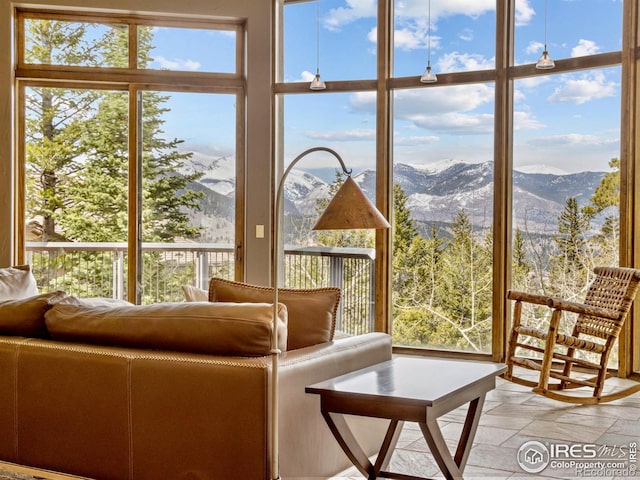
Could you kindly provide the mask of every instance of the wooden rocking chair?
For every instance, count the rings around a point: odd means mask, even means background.
[[[593,270],[596,276],[587,293],[584,303],[571,302],[556,298],[509,290],[507,298],[515,301],[512,327],[507,354],[507,369],[503,378],[533,388],[533,392],[561,401],[582,404],[593,404],[615,400],[640,390],[640,383],[603,396],[604,381],[611,375],[607,373],[607,361],[624,323],[640,285],[640,270],[630,268],[598,267]],[[521,324],[522,302],[538,305],[545,305],[553,310],[547,331]],[[564,311],[578,314],[571,334],[558,331]],[[537,381],[514,376],[514,365],[541,372]],[[534,359],[516,355],[517,347],[542,354],[542,358]],[[593,388],[592,396],[573,395],[564,391],[581,387]],[[589,358],[575,356],[579,352],[590,353]],[[584,378],[584,371],[596,374],[590,378]],[[550,379],[559,380],[550,384]]]

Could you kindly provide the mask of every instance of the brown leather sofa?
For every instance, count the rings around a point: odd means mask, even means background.
[[[233,350],[242,339],[268,336],[270,331],[263,319],[253,322],[251,317],[265,316],[265,311],[241,316],[240,329],[228,344],[208,335],[198,315],[188,315],[197,308],[210,309],[203,303],[170,307],[75,307],[60,303],[48,307],[45,317],[49,338],[32,338],[4,333],[0,338],[0,460],[102,480],[134,480],[269,479],[269,468],[267,427],[271,365],[269,356],[260,354],[264,345],[252,343],[251,352],[244,356]],[[317,396],[304,394],[304,386],[391,358],[391,343],[389,335],[374,333],[331,340],[282,353],[280,362],[279,449],[280,472],[283,479],[317,479],[329,477],[351,465],[322,419]],[[384,434],[384,426],[375,420],[355,417],[349,420],[371,455],[377,450]],[[158,329],[161,324],[169,325],[164,336],[176,339],[177,344],[217,344],[213,350],[182,351],[169,344],[153,349]],[[125,312],[119,318],[109,318],[112,308]],[[163,312],[174,309],[172,321],[165,321]],[[280,320],[287,324],[286,307]],[[230,307],[234,313],[247,306]],[[65,314],[56,320],[55,310]],[[132,329],[132,314],[137,325]]]

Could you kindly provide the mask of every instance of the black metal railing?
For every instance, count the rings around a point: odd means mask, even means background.
[[[285,248],[284,285],[289,288],[312,288],[334,286],[341,288],[341,299],[336,328],[350,334],[366,333],[374,330],[373,306],[374,294],[374,249],[325,247]],[[71,295],[87,297],[127,298],[127,243],[27,242],[27,262],[32,266],[39,287],[42,292],[62,290]],[[233,279],[235,258],[233,245],[181,243],[143,243],[141,250],[141,273],[138,283],[142,304],[183,301],[182,285],[193,285],[206,290],[211,276]]]

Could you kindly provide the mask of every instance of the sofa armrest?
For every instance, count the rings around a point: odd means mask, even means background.
[[[280,400],[279,409],[280,468],[283,478],[314,478],[329,477],[352,466],[334,438],[321,415],[319,397],[305,393],[305,386],[389,360],[391,356],[391,336],[381,333],[371,333],[342,338],[329,342],[286,352],[281,357],[279,369]],[[348,422],[367,454],[371,455],[377,452],[384,437],[388,421],[362,417],[348,417]]]

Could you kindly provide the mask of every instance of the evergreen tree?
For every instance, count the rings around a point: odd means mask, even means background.
[[[587,287],[593,260],[586,237],[586,233],[589,228],[589,218],[580,211],[577,200],[569,197],[566,202],[565,208],[558,218],[558,234],[554,235],[555,252],[550,259],[549,286],[551,295],[556,295],[562,298],[575,299],[583,298]]]
[[[26,103],[26,181],[29,194],[25,199],[27,220],[42,219],[42,241],[50,241],[64,239],[57,225],[66,204],[68,183],[79,168],[77,161],[82,152],[78,142],[85,133],[82,122],[93,114],[98,93],[90,91],[44,87],[27,88]],[[95,47],[85,40],[88,24],[43,20],[31,20],[26,23],[27,48],[25,52],[26,62],[38,64],[78,65],[82,61],[86,64],[96,63]]]
[[[430,236],[426,239],[416,233],[406,251],[399,251],[393,258],[393,269],[394,275],[393,290],[394,306],[402,308],[408,307],[413,308],[429,308],[433,306],[436,292],[438,263],[444,247],[444,242],[438,235],[437,229],[432,225]]]
[[[119,92],[41,88],[34,90],[27,100],[33,106],[27,126],[29,136],[27,161],[30,185],[35,191],[27,210],[30,217],[43,217],[43,239],[47,240],[60,233],[69,240],[94,242],[111,241],[125,241],[127,236],[128,186],[128,96]],[[163,104],[169,98],[154,92],[144,92],[142,103],[142,215],[143,237],[144,241],[169,241],[182,238],[195,238],[200,230],[189,225],[188,209],[197,209],[202,193],[197,193],[188,188],[189,183],[199,178],[200,174],[182,175],[180,169],[191,154],[178,152],[179,140],[165,140],[162,135],[163,116],[168,110]],[[98,59],[108,65],[122,66],[128,63],[128,36],[126,28],[110,28],[101,40],[88,42],[85,35],[90,24],[38,20],[31,22],[29,31],[31,47],[27,54],[38,59],[39,63],[92,64]],[[153,31],[142,28],[138,38],[141,67],[148,60]]]
[[[516,286],[520,289],[526,289],[527,287],[526,282],[528,275],[531,270],[531,266],[527,258],[525,238],[523,232],[518,228],[516,228],[513,241],[512,254],[512,284]]]
[[[619,232],[620,228],[619,215],[620,191],[620,160],[614,157],[609,163],[609,167],[614,170],[606,173],[590,199],[590,204],[583,208],[583,212],[586,217],[592,220],[599,214],[606,212],[601,230],[592,239],[596,253],[595,264],[600,265],[617,265],[619,261]]]
[[[439,325],[443,320],[435,304],[435,297],[438,286],[438,272],[440,256],[444,247],[444,242],[438,235],[437,230],[433,224],[430,237],[424,238],[419,235],[415,236],[406,252],[402,251],[394,256],[393,315],[393,337],[395,343],[407,345],[425,345],[432,344]]]
[[[587,251],[586,246],[585,234],[589,226],[589,219],[580,211],[576,197],[567,198],[565,206],[558,219],[558,234],[553,237],[556,244],[558,252],[556,256],[561,259],[566,264],[568,269],[577,269],[584,268],[585,264],[585,259]]]
[[[417,228],[414,221],[411,217],[411,213],[407,205],[408,198],[404,190],[397,182],[393,187],[393,252],[394,256],[406,251],[414,239],[417,235]]]
[[[618,158],[612,158],[609,163],[609,167],[613,169],[613,171],[605,173],[600,183],[596,188],[590,200],[590,205],[585,206],[583,209],[584,214],[592,217],[600,213],[610,207],[619,207],[620,191],[620,162]]]

